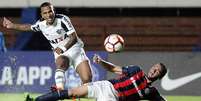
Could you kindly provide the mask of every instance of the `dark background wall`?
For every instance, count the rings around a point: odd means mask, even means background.
[[[116,33],[121,35],[125,38],[126,46],[125,50],[128,51],[186,51],[199,50],[200,45],[201,41],[200,42],[201,27],[200,29],[201,21],[201,8],[56,8],[57,13],[63,13],[69,16],[79,35],[85,43],[85,50],[104,50],[103,43],[105,37],[109,34]],[[32,36],[22,49],[23,50],[50,50],[49,44],[45,38],[39,33],[34,33]],[[1,22],[3,16],[5,16],[16,22],[21,23],[21,17],[22,9],[18,8],[6,9],[0,9]],[[7,30],[1,26],[0,27],[1,31],[5,32],[6,41],[6,45],[9,49],[13,47],[17,39],[16,39],[19,34],[19,32],[12,30]],[[35,8],[37,9],[37,18],[40,18],[39,13],[39,9]]]

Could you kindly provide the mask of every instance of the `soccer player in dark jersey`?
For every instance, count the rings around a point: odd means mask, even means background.
[[[42,95],[38,97],[34,100],[28,96],[27,97],[26,101],[55,101],[61,99],[68,99],[72,97],[83,97],[94,98],[98,101],[137,101],[141,100],[158,101],[167,101],[163,98],[155,87],[151,86],[151,82],[152,83],[157,80],[160,79],[166,74],[167,70],[164,64],[160,63],[154,64],[150,69],[147,75],[144,72],[139,66],[132,65],[120,67],[104,60],[99,56],[94,54],[93,61],[96,63],[101,65],[106,69],[119,75],[121,76],[110,80],[98,81],[86,84],[83,85],[76,88],[71,89],[67,90],[55,91]]]

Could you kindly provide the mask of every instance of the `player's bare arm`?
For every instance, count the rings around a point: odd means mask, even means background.
[[[66,50],[67,50],[73,46],[77,41],[77,36],[76,32],[74,32],[68,36],[71,37],[68,39],[70,39],[68,43],[65,44],[65,46]]]
[[[3,27],[7,28],[8,29],[13,29],[21,31],[31,31],[31,24],[17,24],[12,22],[8,19],[5,17],[3,19]]]
[[[101,65],[106,69],[111,72],[113,72],[117,74],[122,74],[122,70],[121,66],[118,66],[104,60],[99,56],[95,54],[93,58],[93,61],[96,63]]]
[[[62,54],[63,53],[71,47],[77,42],[77,36],[76,32],[74,32],[68,36],[71,38],[69,38],[69,42],[64,45],[66,46],[61,47],[63,46],[55,48],[54,51],[58,54]]]

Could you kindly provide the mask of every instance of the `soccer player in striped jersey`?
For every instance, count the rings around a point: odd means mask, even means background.
[[[96,55],[94,55],[93,59],[95,63],[97,63],[101,65],[109,71],[110,71],[119,75],[120,75],[120,77],[109,80],[99,81],[94,82],[82,85],[82,86],[75,88],[67,90],[63,90],[59,92],[53,92],[42,95],[33,100],[28,96],[26,101],[55,101],[59,99],[67,99],[73,97],[83,97],[94,98],[98,101],[137,101],[141,100],[158,101],[166,101],[166,99],[162,97],[158,91],[155,87],[151,86],[151,82],[152,83],[157,80],[160,79],[166,74],[167,70],[164,64],[160,63],[154,64],[150,69],[147,75],[144,72],[139,66],[129,65],[131,66],[123,66],[123,67],[115,65],[102,59],[101,58],[100,56]]]
[[[12,22],[6,18],[4,18],[3,22],[3,26],[6,28],[10,29],[14,29],[22,31],[37,31],[42,32],[43,36],[44,35],[51,45],[54,53],[56,65],[56,70],[55,77],[56,87],[61,90],[64,89],[65,77],[64,72],[68,69],[69,65],[73,65],[73,66],[77,72],[79,74],[82,81],[84,83],[90,82],[92,79],[91,67],[90,66],[89,60],[85,53],[84,48],[83,50],[84,45],[80,38],[78,37],[76,32],[68,16],[66,16],[62,14],[55,14],[54,8],[52,4],[48,2],[45,2],[41,4],[40,9],[41,19],[39,20],[34,24],[33,25],[29,24],[17,24]]]

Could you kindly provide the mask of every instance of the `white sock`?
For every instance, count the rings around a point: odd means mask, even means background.
[[[65,79],[65,71],[61,69],[56,69],[55,76],[55,82],[57,87],[62,90],[64,89]]]

